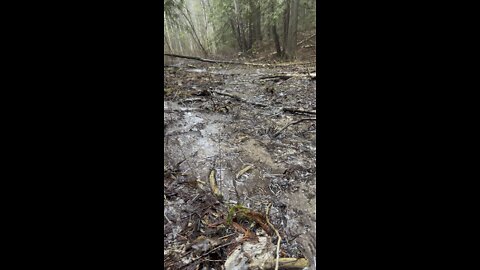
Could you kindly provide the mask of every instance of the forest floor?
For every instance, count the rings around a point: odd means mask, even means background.
[[[295,262],[283,266],[292,269],[306,261],[297,259],[306,258],[311,269],[315,269],[316,243],[316,79],[311,76],[316,64],[278,67],[267,67],[212,64],[186,60],[164,69],[164,265],[166,269],[273,269],[277,256],[277,231],[281,238],[278,254],[279,258],[297,258]]]

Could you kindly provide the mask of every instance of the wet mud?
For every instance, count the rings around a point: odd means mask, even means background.
[[[234,245],[225,245],[235,240],[239,233],[228,224],[228,216],[233,206],[240,205],[258,213],[265,213],[267,205],[271,204],[269,216],[271,223],[279,232],[282,238],[281,247],[282,257],[307,258],[310,263],[309,269],[315,269],[316,207],[316,81],[307,75],[316,68],[305,66],[297,66],[276,68],[241,66],[201,65],[195,62],[194,65],[181,64],[164,70],[164,224],[165,268],[170,269],[222,269],[226,259],[232,252]],[[213,169],[221,200],[213,194],[209,179]],[[277,75],[299,74],[288,78]],[[276,244],[276,237],[272,236],[272,244]]]

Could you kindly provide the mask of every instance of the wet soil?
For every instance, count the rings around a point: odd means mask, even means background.
[[[238,233],[224,222],[233,205],[241,205],[256,212],[265,214],[266,206],[271,203],[269,218],[282,237],[281,249],[283,257],[306,258],[310,261],[310,269],[315,269],[316,202],[316,81],[307,75],[315,70],[315,66],[262,67],[204,64],[196,62],[186,62],[164,69],[164,193],[164,224],[165,268],[170,269],[220,269],[233,247],[218,248],[219,244],[234,242]],[[222,197],[220,201],[213,193],[208,178],[213,169],[216,173],[215,178]],[[247,166],[252,167],[237,179],[237,173]],[[287,78],[273,77],[293,73],[300,75]],[[297,108],[297,112],[284,108]],[[274,235],[271,240],[276,244]]]

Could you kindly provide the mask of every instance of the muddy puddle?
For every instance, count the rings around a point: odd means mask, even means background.
[[[234,205],[240,205],[258,213],[265,213],[267,206],[271,204],[269,215],[271,223],[280,233],[282,240],[280,246],[283,257],[308,259],[310,263],[309,269],[316,269],[316,205],[316,124],[315,119],[316,81],[306,76],[291,77],[286,79],[277,79],[275,75],[295,72],[299,74],[311,72],[312,67],[276,68],[258,68],[231,66],[206,65],[165,70],[164,95],[164,194],[164,226],[165,268],[170,269],[224,269],[224,263],[234,247],[218,245],[224,241],[235,242],[238,232],[223,223],[227,221]],[[209,183],[213,169],[221,200],[213,194]],[[205,238],[209,239],[204,246],[195,243]],[[273,245],[279,239],[272,235]]]

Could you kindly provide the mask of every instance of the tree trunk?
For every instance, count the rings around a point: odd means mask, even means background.
[[[250,47],[252,47],[256,41],[262,40],[261,39],[261,20],[260,22],[261,15],[260,8],[259,4],[252,0],[249,1],[250,13],[250,17],[249,15],[250,23],[250,28],[249,26],[250,31],[249,36],[250,34]]]
[[[253,28],[253,15],[252,13],[249,17],[248,28],[248,42],[247,51],[251,49],[255,41],[254,33]]]
[[[278,34],[276,24],[277,24],[277,20],[273,19],[270,23],[271,32],[277,54],[278,57],[282,57],[283,54],[280,42],[280,38]],[[275,12],[276,4],[276,0],[271,0],[270,5],[270,10],[272,14]]]
[[[288,37],[287,42],[285,45],[285,54],[286,58],[291,60],[295,58],[296,47],[297,41],[297,34],[298,20],[299,0],[292,0],[290,8],[290,12],[288,30]]]
[[[243,52],[246,52],[248,50],[247,33],[246,34],[247,26],[246,28],[242,22],[241,25],[241,35],[243,44],[243,48],[244,48]]]
[[[176,32],[175,30],[176,35],[176,39],[178,46],[179,50],[180,48],[180,53],[182,54],[184,53],[184,49],[182,43],[182,39],[181,41],[179,33],[178,28]]]
[[[235,20],[231,18],[230,21],[230,25],[231,23],[232,30],[234,34],[239,47],[239,50],[242,51],[243,51],[243,45],[241,37],[240,28],[238,26],[234,21]]]
[[[286,0],[284,13],[283,30],[283,44],[285,49],[286,49],[288,41],[289,33],[288,34],[289,29],[290,11],[290,4],[291,0]]]
[[[260,41],[262,40],[261,25],[261,14],[260,7],[258,4],[255,6],[254,19],[254,28],[255,32],[256,40]]]
[[[189,28],[190,32],[192,35],[192,37],[198,46],[202,51],[205,56],[208,56],[208,53],[197,34],[190,12],[187,6],[184,6],[184,10],[186,10],[186,13],[182,8],[181,13],[183,15],[190,27]]]
[[[205,27],[204,29],[205,33],[205,37],[207,50],[211,51],[211,52],[215,53],[215,48],[211,45],[213,45],[211,41],[210,42],[209,34],[210,30],[208,26],[209,26],[210,18],[209,20],[208,14],[207,3],[205,3],[205,0],[201,0],[201,5],[204,15],[204,21]]]
[[[173,53],[174,52],[172,48],[170,35],[170,31],[168,25],[168,20],[164,12],[164,19],[166,42],[168,48],[171,53]]]
[[[279,36],[277,32],[276,27],[274,24],[272,27],[272,33],[275,45],[275,46],[277,53],[278,56],[281,57],[283,56],[283,53],[281,48]]]

